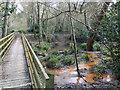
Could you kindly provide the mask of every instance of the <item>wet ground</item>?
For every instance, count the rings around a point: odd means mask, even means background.
[[[83,78],[79,77],[78,77],[76,69],[76,67],[77,66],[73,65],[59,69],[51,69],[47,68],[46,70],[49,72],[53,73],[55,75],[54,79],[55,89],[57,90],[59,88],[79,88],[77,89],[82,88],[92,88],[94,87],[99,88],[104,87],[102,88],[111,87],[118,88],[114,90],[118,90],[118,89],[120,86],[116,85],[118,84],[118,81],[114,80],[114,76],[113,75],[105,74],[100,75],[102,76],[97,76],[96,73],[95,75],[93,70],[95,66],[95,65],[99,63],[100,60],[101,62],[101,59],[96,55],[98,55],[97,52],[88,52],[88,54],[89,58],[93,61],[92,62],[88,61],[87,62],[81,61],[79,64],[79,68],[81,73],[84,77]],[[64,45],[65,42],[63,42],[63,43],[47,51],[49,52],[46,53],[49,53],[54,50],[58,50],[60,51],[65,49],[69,49],[71,47],[65,46],[64,47],[65,43]],[[31,41],[32,44],[36,43],[33,39],[33,42],[30,38],[30,36],[26,37]],[[42,57],[40,57],[41,62],[42,61]],[[98,77],[99,77],[99,80],[95,78]],[[109,58],[111,57],[107,57],[105,58]],[[85,53],[84,51],[83,53]]]
[[[81,83],[85,83],[85,80],[88,82],[94,83],[95,82],[94,78],[98,76],[97,75],[93,73],[91,73],[91,72],[94,67],[101,59],[94,57],[96,58],[92,58],[92,56],[96,56],[96,54],[92,53],[89,52],[88,55],[89,56],[92,61],[93,59],[93,62],[91,62],[89,61],[84,64],[80,64],[79,67],[81,73],[84,77],[82,78],[78,77],[77,70],[76,72],[76,67],[74,66],[64,70],[58,69],[48,69],[46,70],[50,71],[55,74],[55,84],[60,85],[58,84],[62,85],[71,83],[75,83],[77,84]],[[109,81],[107,82],[114,81],[113,76],[114,75],[110,75],[104,74],[100,77],[103,81]]]

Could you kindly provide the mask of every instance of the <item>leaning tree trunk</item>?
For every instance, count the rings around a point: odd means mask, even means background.
[[[6,2],[6,5],[4,17],[4,22],[2,30],[2,37],[5,37],[7,34],[7,29],[8,17],[8,10],[7,10],[9,2]]]
[[[101,20],[104,18],[106,10],[107,10],[110,3],[111,2],[105,2],[102,9],[101,10],[100,14],[97,16],[97,20],[94,25],[93,28],[94,26],[94,30],[95,32],[97,27],[100,23],[100,19]],[[96,39],[96,36],[98,35],[94,34],[90,36],[87,43],[87,49],[88,51],[92,51],[93,49],[93,45]]]
[[[73,41],[74,43],[75,55],[76,64],[78,76],[81,76],[78,65],[77,52],[77,48],[75,35],[75,31],[73,25],[73,21],[71,17],[71,9],[70,11],[71,7],[69,2],[68,4],[70,13],[69,11],[70,19],[70,21],[72,34]]]

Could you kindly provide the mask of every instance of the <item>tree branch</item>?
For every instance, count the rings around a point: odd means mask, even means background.
[[[90,27],[81,21],[80,21],[74,17],[72,16],[69,15],[71,14],[66,13],[67,16],[70,17],[74,20],[84,25],[85,26],[90,28]],[[60,10],[50,6],[46,4],[39,2],[42,4],[55,10],[61,12],[59,13],[63,13],[64,12]]]

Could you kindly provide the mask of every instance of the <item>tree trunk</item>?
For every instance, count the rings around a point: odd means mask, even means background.
[[[97,26],[100,24],[100,20],[102,20],[104,18],[106,10],[107,10],[110,3],[111,2],[105,2],[102,9],[100,13],[97,17],[97,21],[95,23],[93,27],[94,27],[94,31],[96,31]],[[94,35],[90,36],[87,43],[87,49],[88,51],[92,51],[93,49],[93,45],[95,41],[97,35],[95,33]]]
[[[70,3],[68,3],[69,9],[70,13],[69,11],[70,17],[70,21],[72,34],[73,41],[74,43],[75,55],[76,64],[78,76],[81,76],[78,65],[77,52],[77,48],[75,35],[75,31],[73,25],[73,21],[71,17],[71,8]]]
[[[96,35],[94,35],[90,36],[90,38],[88,40],[87,45],[87,49],[88,51],[92,51],[93,49],[93,45],[96,38]]]
[[[118,42],[119,40],[119,47],[118,45],[119,49],[118,47],[119,51],[120,52],[120,0],[118,3],[118,25],[119,33],[118,31],[119,37]],[[120,54],[119,52],[119,57],[120,55]]]
[[[35,25],[35,17],[34,10],[35,12],[34,6],[34,2],[32,2],[32,7],[33,19],[33,26],[34,38],[36,38]]]
[[[5,37],[7,34],[7,29],[8,17],[8,10],[7,10],[9,2],[6,2],[6,6],[4,18],[4,22],[2,30],[2,37]]]
[[[39,45],[41,41],[41,37],[40,24],[40,9],[39,2],[37,2],[38,15],[38,21],[39,33]]]

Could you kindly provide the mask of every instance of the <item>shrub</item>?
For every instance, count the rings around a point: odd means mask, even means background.
[[[58,55],[60,53],[56,50],[54,50],[53,52],[52,50],[52,55]]]
[[[77,48],[77,53],[81,53],[80,48]]]
[[[75,53],[75,51],[76,50],[72,49],[67,53],[70,54]]]
[[[15,30],[12,30],[11,33],[15,32]]]
[[[62,55],[61,58],[64,59],[65,57],[65,55]]]
[[[46,51],[42,49],[40,49],[41,54],[42,53],[45,53]]]
[[[90,60],[89,59],[88,55],[84,54],[82,54],[81,58],[86,60]]]
[[[47,63],[46,64],[48,68],[52,68],[52,69],[56,68],[60,68],[61,64],[59,60],[58,56],[54,56],[56,57],[51,57]]]
[[[33,50],[36,54],[37,52],[37,48],[33,46],[32,47]]]
[[[44,60],[48,60],[52,58],[58,58],[58,56],[56,55],[48,55],[46,59]]]
[[[83,43],[79,46],[83,49],[85,49],[87,45],[87,43]]]
[[[63,64],[68,65],[73,64],[75,62],[75,58],[74,57],[66,56],[62,61]]]
[[[108,73],[109,70],[107,69],[112,69],[113,67],[111,64],[112,61],[113,63],[112,59],[103,59],[103,60],[99,62],[99,64],[95,66],[95,71],[94,69],[95,74]]]
[[[76,41],[82,43],[86,41],[87,41],[88,37],[88,30],[77,24],[76,25]]]
[[[35,27],[35,32],[35,33],[39,33],[39,26],[36,24],[35,24],[31,26],[30,29],[27,30],[28,32],[33,33],[34,31],[33,31]]]
[[[23,33],[27,33],[27,31],[25,30],[18,30],[18,32]]]
[[[93,50],[96,51],[100,51],[101,49],[101,45],[97,42],[95,42],[93,46]]]
[[[57,42],[55,42],[55,44],[57,47],[59,43]]]
[[[75,53],[75,49],[70,49],[72,50],[68,51],[68,54],[72,54]],[[80,53],[80,49],[78,47],[77,49],[77,53]]]
[[[73,49],[74,49],[74,43],[70,43],[70,48]]]
[[[42,49],[48,51],[46,50],[50,49],[51,45],[50,43],[39,43],[41,44],[36,44],[35,47],[39,48],[37,49]]]
[[[64,49],[64,54],[67,55],[68,53],[68,49]]]
[[[101,49],[102,53],[105,55],[110,55],[110,52],[103,46]]]

